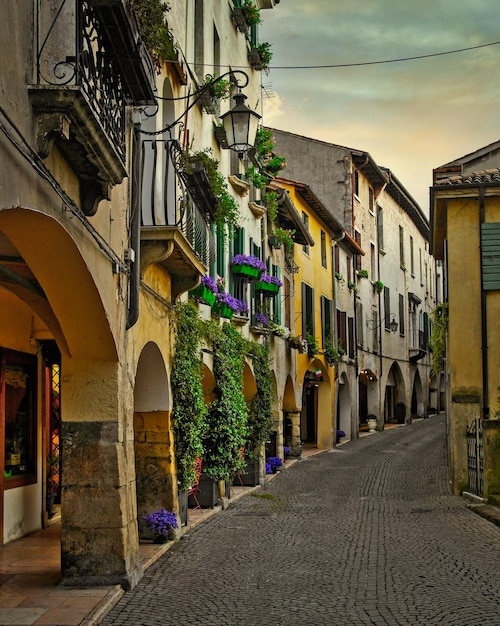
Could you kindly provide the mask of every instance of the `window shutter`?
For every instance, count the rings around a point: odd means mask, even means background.
[[[481,223],[482,267],[483,290],[500,290],[500,223]]]

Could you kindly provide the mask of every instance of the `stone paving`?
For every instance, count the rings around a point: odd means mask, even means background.
[[[444,416],[436,416],[404,427],[375,434],[300,461],[269,484],[206,521],[180,541],[146,572],[144,578],[133,591],[126,593],[101,623],[106,626],[277,626],[295,624],[303,626],[384,625],[396,626],[419,625],[481,626],[500,625],[500,528],[469,510],[463,498],[451,495],[447,476]]]

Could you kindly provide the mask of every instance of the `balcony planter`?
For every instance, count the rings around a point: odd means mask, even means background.
[[[217,481],[202,473],[200,477],[199,487],[197,497],[199,503],[202,508],[213,508],[218,505],[219,493]],[[190,508],[194,508],[197,505],[190,495],[189,500],[189,504]]]
[[[231,262],[232,264],[232,271],[234,275],[239,276],[247,280],[259,280],[262,274],[266,269],[265,263],[253,255],[238,254],[234,256]]]
[[[281,249],[282,245],[281,239],[276,235],[270,235],[268,239],[268,240],[271,247],[275,249]]]
[[[197,288],[191,291],[190,294],[209,306],[213,306],[215,302],[216,298],[216,294],[210,289],[204,285],[200,284]]]
[[[234,310],[226,304],[216,301],[213,307],[213,311],[223,317],[231,320],[234,314]]]
[[[257,71],[268,70],[272,56],[270,49],[270,43],[264,42],[255,47],[251,48],[248,53],[248,59],[250,66]]]
[[[282,285],[282,283],[279,278],[265,274],[264,274],[259,282],[256,283],[255,288],[256,292],[262,292],[264,296],[269,297],[273,297],[278,293],[279,289]]]
[[[245,14],[244,9],[240,7],[234,7],[232,14],[232,19],[235,26],[238,31],[242,33],[247,34],[249,26]]]

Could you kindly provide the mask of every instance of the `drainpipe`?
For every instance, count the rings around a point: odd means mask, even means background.
[[[140,123],[134,123],[131,143],[132,161],[131,165],[132,177],[132,186],[130,206],[130,246],[133,251],[133,256],[130,260],[129,293],[129,300],[126,329],[133,327],[137,321],[139,316],[139,296],[140,274],[140,231],[141,221],[140,217],[141,201],[141,163],[142,159],[141,154]]]
[[[332,282],[332,286],[333,309],[332,313],[333,317],[333,344],[336,349],[338,346],[338,336],[337,317],[336,312],[337,296],[335,272],[335,246],[337,243],[345,238],[345,231],[343,231],[340,237],[336,239],[332,239],[331,254]],[[335,366],[336,381],[334,381],[334,400],[333,415],[334,431],[338,430],[340,426],[339,421],[339,417],[337,408],[338,406],[339,380],[338,373],[338,362]]]
[[[483,404],[483,419],[489,419],[490,414],[489,399],[488,364],[488,343],[487,320],[486,293],[483,287],[482,240],[481,233],[481,227],[485,220],[485,190],[483,184],[478,187],[479,193],[480,237],[480,266],[481,274],[480,278],[481,282],[481,339],[482,361]]]

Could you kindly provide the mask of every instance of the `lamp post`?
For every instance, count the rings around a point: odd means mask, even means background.
[[[377,324],[375,320],[367,319],[367,329],[374,330],[380,327],[384,323],[386,319],[390,317],[391,319],[389,324],[389,328],[391,333],[396,333],[398,328],[398,324],[395,318],[396,317],[394,313],[389,313]]]
[[[234,107],[220,117],[223,122],[227,140],[228,148],[239,153],[241,155],[254,146],[258,123],[261,118],[261,116],[245,105],[245,100],[248,98],[240,91],[233,97],[236,103]]]

